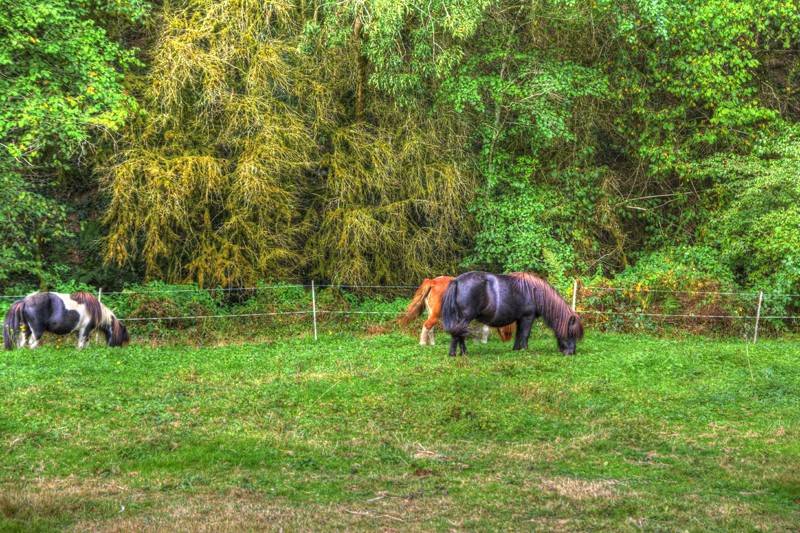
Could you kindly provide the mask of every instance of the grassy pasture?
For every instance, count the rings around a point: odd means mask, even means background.
[[[747,348],[742,342],[694,338],[675,340],[612,334],[589,334],[573,359],[558,355],[551,335],[538,332],[529,352],[515,353],[495,339],[486,346],[471,344],[469,358],[446,358],[446,346],[422,347],[405,334],[323,336],[316,345],[307,336],[257,344],[200,348],[132,346],[120,351],[95,346],[78,353],[70,346],[1,353],[0,369],[0,530],[69,528],[103,530],[220,529],[263,528],[281,529],[516,530],[658,529],[719,530],[797,530],[800,515],[800,342],[766,341]]]

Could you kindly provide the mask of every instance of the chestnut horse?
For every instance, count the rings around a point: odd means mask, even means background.
[[[412,298],[404,316],[399,319],[400,324],[406,325],[422,314],[423,307],[427,309],[428,317],[423,324],[420,336],[420,345],[435,345],[434,328],[440,322],[442,302],[447,287],[454,278],[450,276],[439,276],[432,279],[425,278]],[[512,324],[496,329],[502,341],[509,341],[514,333],[516,325]],[[481,341],[485,344],[488,340],[489,327],[483,325]]]

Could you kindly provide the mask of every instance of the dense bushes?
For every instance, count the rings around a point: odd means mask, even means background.
[[[235,288],[262,280],[315,279],[337,283],[396,284],[465,269],[532,270],[565,287],[574,276],[612,286],[800,293],[798,164],[800,160],[800,10],[796,0],[691,1],[661,2],[626,0],[524,2],[513,0],[397,0],[274,2],[187,0],[164,3],[23,0],[0,15],[0,63],[8,71],[0,83],[0,224],[8,228],[0,247],[0,286],[53,286],[70,279],[114,289],[148,280]],[[209,300],[165,302],[143,299],[120,304],[169,316],[193,307],[219,313],[230,307],[291,308],[258,292],[254,298],[212,295]],[[766,304],[769,314],[795,313],[798,309],[789,296],[774,296]],[[675,300],[658,306],[689,311],[730,304]],[[101,255],[115,266],[98,266]]]

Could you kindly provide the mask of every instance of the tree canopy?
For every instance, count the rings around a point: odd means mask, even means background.
[[[666,279],[684,264],[725,285],[799,292],[797,154],[800,104],[800,4],[795,0],[677,0],[517,1],[495,0],[303,1],[181,0],[155,4],[130,0],[102,8],[93,2],[24,0],[0,16],[0,87],[6,105],[0,115],[4,193],[22,200],[0,209],[0,217],[31,226],[37,240],[18,233],[1,253],[9,258],[0,280],[26,280],[26,270],[57,271],[40,258],[55,254],[63,275],[81,271],[68,254],[87,251],[84,238],[59,251],[52,228],[81,232],[95,223],[107,271],[123,267],[130,276],[231,286],[261,279],[321,279],[344,283],[399,283],[470,268],[532,270],[556,280],[575,275],[610,278],[648,271],[648,279]],[[75,190],[89,191],[90,210],[79,211],[67,200]],[[70,230],[70,216],[85,223]]]

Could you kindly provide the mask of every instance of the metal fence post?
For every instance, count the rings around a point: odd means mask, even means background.
[[[572,305],[571,307],[573,312],[577,311],[576,310],[577,295],[578,285],[578,281],[576,277],[573,281],[572,301]]]
[[[753,344],[757,343],[759,325],[760,319],[760,314],[762,305],[763,297],[763,291],[760,291],[759,294],[757,309],[756,314],[756,318],[754,331]]]
[[[312,310],[313,324],[314,340],[317,341],[317,313],[316,304],[315,287],[315,283],[313,279],[311,283],[312,295]]]

